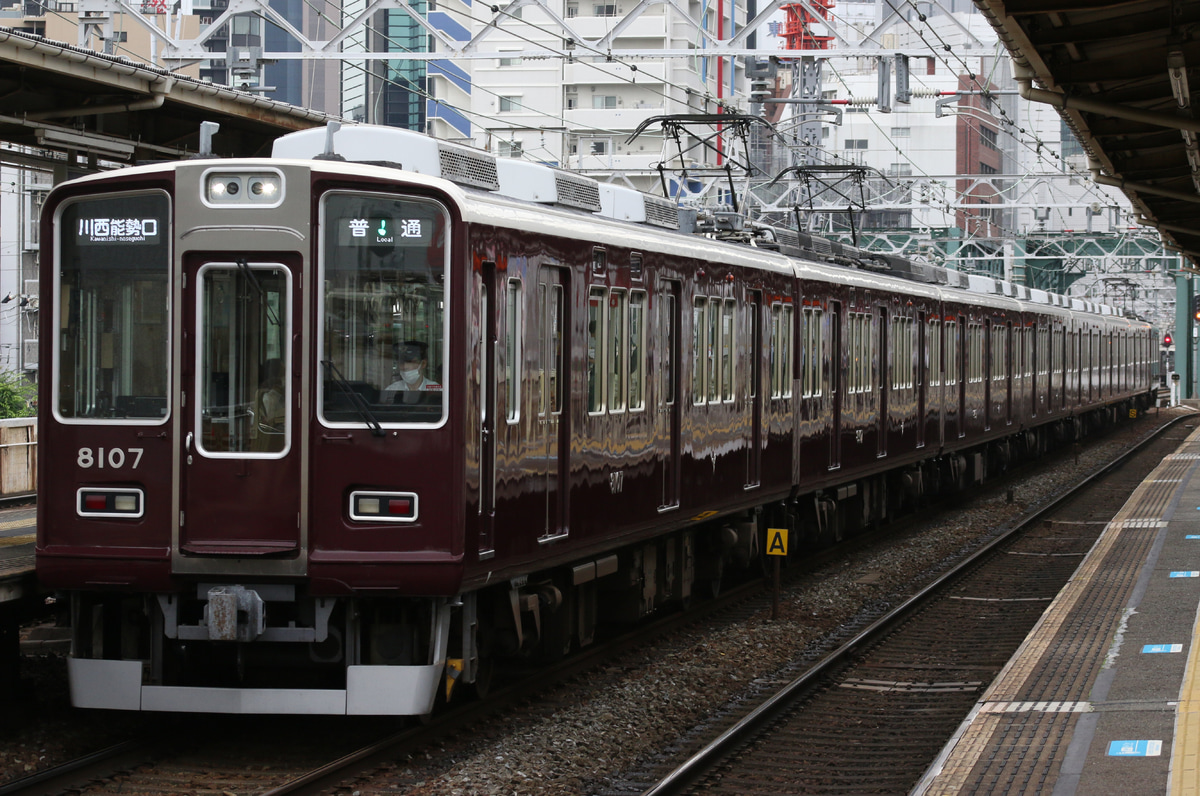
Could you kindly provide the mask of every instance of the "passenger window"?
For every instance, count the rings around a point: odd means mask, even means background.
[[[607,362],[607,375],[609,390],[608,409],[613,412],[624,411],[627,382],[626,357],[626,293],[622,290],[612,290],[609,295],[608,305]]]
[[[597,414],[604,411],[603,357],[604,323],[605,317],[604,308],[607,289],[600,287],[592,287],[589,293],[588,314],[588,413]]]
[[[721,343],[720,334],[720,300],[716,298],[710,298],[708,304],[708,332],[706,366],[706,377],[708,392],[708,402],[713,403],[718,402],[720,391],[718,364],[718,355]]]
[[[522,323],[522,307],[523,293],[521,280],[509,280],[507,284],[505,311],[505,342],[504,340],[506,414],[509,423],[519,422],[520,414],[521,353],[520,346]]]
[[[628,323],[629,328],[628,341],[628,358],[629,390],[628,409],[633,410],[640,410],[645,408],[645,371],[644,362],[645,340],[645,291],[633,291],[630,296]]]
[[[692,397],[693,403],[698,405],[704,403],[706,399],[705,380],[705,337],[707,326],[705,321],[707,301],[704,297],[699,297],[694,300],[692,329],[693,333],[692,348],[693,353],[692,372]]]
[[[729,403],[734,398],[735,342],[735,309],[736,305],[734,299],[726,299],[723,307],[721,329],[721,399]]]

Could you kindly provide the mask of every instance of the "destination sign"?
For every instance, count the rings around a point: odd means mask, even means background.
[[[427,246],[431,244],[433,222],[426,218],[343,218],[338,221],[338,243],[343,246],[389,246],[408,247]]]

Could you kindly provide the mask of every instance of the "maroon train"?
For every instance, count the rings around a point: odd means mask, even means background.
[[[937,492],[966,487],[1027,453],[1148,404],[1156,375],[1157,334],[1146,324],[1077,300],[876,255],[719,215],[681,214],[672,203],[541,166],[505,160],[408,132],[362,126],[298,133],[279,139],[271,159],[197,160],[132,168],[62,184],[46,202],[43,231],[42,379],[37,566],[42,582],[70,597],[73,628],[70,678],[75,705],[134,710],[388,714],[426,714],[449,679],[486,688],[493,661],[504,655],[556,655],[591,641],[599,622],[631,620],[719,587],[725,569],[757,560],[768,527],[789,529],[793,545],[836,538]]]

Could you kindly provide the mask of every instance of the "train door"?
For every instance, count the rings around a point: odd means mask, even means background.
[[[762,291],[754,290],[748,293],[746,302],[748,321],[750,328],[748,338],[750,349],[749,353],[747,398],[750,415],[750,426],[748,430],[746,479],[745,486],[749,488],[758,486],[761,482],[762,434],[762,388],[761,381],[762,337]]]
[[[676,508],[679,504],[680,466],[680,352],[681,290],[679,282],[664,280],[659,283],[658,292],[659,309],[658,318],[659,327],[657,361],[659,380],[659,387],[657,391],[656,438],[661,441],[660,453],[663,475],[660,509]]]
[[[917,393],[917,412],[916,447],[921,448],[925,447],[926,431],[926,399],[928,359],[927,313],[923,311],[917,313],[917,333],[916,338],[917,364],[915,389]]]
[[[1004,415],[1006,424],[1011,425],[1013,421],[1013,399],[1014,391],[1013,386],[1018,377],[1021,362],[1016,351],[1018,344],[1023,345],[1023,341],[1018,341],[1013,334],[1014,327],[1010,320],[1002,329],[1004,336],[1004,352],[1003,373],[1007,374],[1003,396],[1004,404]]]
[[[289,558],[302,570],[304,547],[301,514],[301,456],[295,430],[300,417],[295,299],[300,270],[296,263],[241,259],[234,261],[187,257],[184,263],[183,362],[181,394],[183,450],[179,522],[177,571],[204,571],[203,557],[218,556],[249,560]],[[228,523],[229,516],[238,516],[239,523]]]
[[[479,300],[480,330],[478,369],[480,401],[480,427],[479,454],[480,458],[479,531],[478,551],[481,556],[494,552],[495,493],[497,381],[500,375],[496,368],[498,337],[496,307],[499,303],[496,293],[496,267],[494,262],[485,262],[482,269]]]
[[[540,446],[542,453],[539,477],[545,496],[543,539],[567,534],[569,454],[569,413],[568,408],[569,384],[569,285],[565,269],[545,267],[540,270],[537,288],[538,405],[537,422]]]
[[[990,430],[994,415],[992,404],[992,373],[995,365],[994,360],[993,342],[996,331],[992,319],[985,319],[983,330],[983,343],[982,350],[984,366],[981,371],[984,413],[984,431]]]
[[[889,366],[892,358],[889,346],[890,338],[888,325],[889,317],[886,308],[881,306],[878,315],[878,344],[876,362],[878,383],[877,406],[877,457],[887,456],[888,448],[887,444],[889,420],[889,392],[891,373]]]
[[[968,376],[966,366],[969,355],[970,341],[966,315],[959,315],[953,332],[950,336],[954,343],[954,354],[952,361],[955,376],[954,387],[955,398],[957,406],[957,438],[965,438],[967,425],[966,410],[966,399]]]
[[[845,360],[843,342],[843,322],[842,303],[838,301],[830,301],[830,343],[828,359],[830,403],[832,420],[830,427],[827,431],[829,438],[829,470],[840,469],[841,459],[841,447],[842,405],[844,392],[843,383],[843,364]]]

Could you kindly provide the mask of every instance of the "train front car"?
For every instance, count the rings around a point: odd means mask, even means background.
[[[310,161],[207,161],[137,168],[65,184],[52,193],[43,222],[42,293],[54,297],[42,320],[44,376],[41,389],[38,572],[44,584],[70,596],[74,638],[69,668],[73,704],[96,708],[243,713],[422,714],[430,710],[444,671],[452,600],[462,578],[462,508],[463,450],[450,409],[457,382],[450,316],[460,306],[450,267],[454,205],[430,180],[378,177],[380,170]]]

